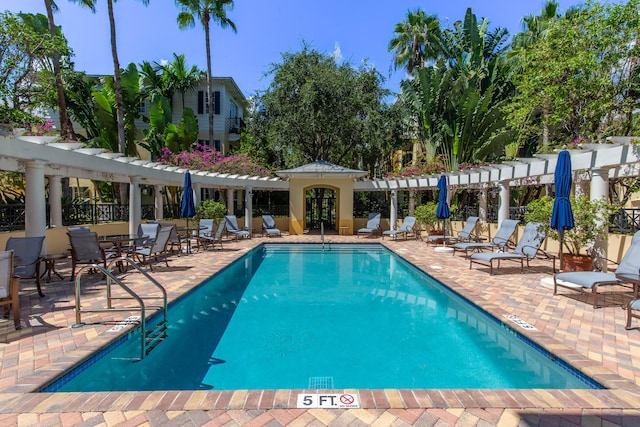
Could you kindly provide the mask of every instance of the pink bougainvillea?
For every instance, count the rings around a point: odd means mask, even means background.
[[[256,176],[272,176],[274,172],[255,162],[246,154],[236,154],[224,157],[221,153],[205,145],[197,144],[195,149],[190,151],[184,151],[180,153],[173,153],[167,148],[162,149],[163,155],[160,157],[159,162],[175,166],[196,170],[232,174]]]

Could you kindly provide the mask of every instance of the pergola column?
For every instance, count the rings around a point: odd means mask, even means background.
[[[61,176],[57,175],[48,175],[49,187],[49,196],[48,200],[50,209],[50,227],[62,227],[62,203]]]
[[[414,189],[410,189],[409,192],[409,202],[408,204],[409,216],[414,216],[415,210],[415,196],[416,190]]]
[[[508,181],[498,181],[499,195],[498,220],[498,227],[500,227],[502,223],[505,219],[509,219],[509,211],[510,189]]]
[[[398,200],[397,195],[397,191],[392,189],[391,193],[390,202],[390,228],[391,230],[395,230],[395,228],[397,220],[397,204]]]
[[[141,179],[139,176],[130,176],[129,213],[129,234],[137,234],[138,227],[141,222],[141,191],[140,187]]]
[[[609,187],[608,168],[597,168],[592,170],[590,185],[590,200],[593,202],[601,200],[608,201],[608,191]],[[607,242],[603,239],[598,239],[594,244],[593,248],[596,255],[602,258],[606,261],[607,255]],[[604,224],[607,218],[600,217],[598,220],[599,224]]]
[[[234,189],[232,188],[228,188],[227,191],[227,213],[231,215],[234,214]]]
[[[201,183],[197,182],[195,182],[194,184],[193,182],[194,198],[194,204],[197,208],[201,203],[201,198],[202,200],[201,191]]]
[[[478,215],[479,219],[482,223],[486,223],[487,221],[488,194],[488,188],[484,188],[479,191],[478,199],[479,197],[479,202]]]
[[[245,192],[245,228],[251,232],[252,232],[252,198],[253,194],[252,191],[252,187],[246,187]]]
[[[25,162],[25,233],[26,237],[37,237],[46,235],[46,204],[44,168],[45,162],[41,160],[30,160]]]
[[[156,220],[163,220],[163,185],[156,184],[154,187],[154,209],[155,213],[154,215]]]

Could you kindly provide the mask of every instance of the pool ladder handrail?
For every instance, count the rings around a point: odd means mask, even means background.
[[[76,313],[76,323],[71,327],[77,327],[85,325],[81,319],[81,313],[100,312],[128,312],[140,310],[141,350],[140,358],[134,360],[142,360],[160,342],[167,336],[167,296],[165,288],[136,263],[131,259],[127,257],[118,257],[112,259],[106,268],[98,264],[88,264],[79,269],[76,275],[75,297]],[[102,272],[107,278],[107,308],[99,309],[81,309],[81,280],[82,272],[86,269],[96,269]],[[133,267],[143,274],[147,279],[161,291],[162,296],[150,295],[145,295],[141,296],[137,294],[112,273],[111,267],[115,262],[120,263],[125,262]],[[146,307],[143,299],[160,299],[161,297],[163,301],[163,319],[159,322],[151,329],[147,332],[146,325]],[[112,299],[135,299],[139,307],[113,308]],[[111,282],[117,283],[129,296],[111,296]]]

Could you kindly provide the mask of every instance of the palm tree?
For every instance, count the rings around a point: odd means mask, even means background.
[[[116,111],[118,134],[118,142],[119,152],[125,153],[126,149],[126,141],[122,92],[121,79],[121,73],[117,50],[115,21],[114,17],[113,6],[114,0],[107,0],[107,4],[110,27],[110,34],[112,55],[114,67],[115,98],[116,104]],[[97,0],[70,0],[75,3],[78,3],[82,6],[90,8],[95,14],[95,7]],[[146,6],[150,0],[140,0]]]
[[[436,15],[426,15],[423,10],[419,9],[413,11],[408,11],[406,20],[396,24],[394,29],[395,37],[391,39],[388,45],[388,52],[394,51],[393,66],[395,71],[399,68],[405,68],[408,74],[411,74],[414,68],[422,68],[427,61],[436,59],[441,54],[441,32],[440,23]]]
[[[203,73],[203,72],[194,65],[189,68],[186,62],[184,54],[179,55],[174,53],[174,60],[166,64],[161,66],[162,74],[162,78],[166,85],[166,89],[172,93],[179,93],[181,96],[183,110],[185,106],[185,101],[184,99],[185,93],[194,90],[197,86]],[[169,97],[170,101],[173,97]]]
[[[177,21],[180,29],[193,28],[197,19],[202,24],[205,34],[207,65],[207,85],[209,120],[209,144],[213,147],[214,139],[214,109],[213,94],[211,78],[212,74],[211,63],[210,24],[211,19],[223,29],[228,27],[237,32],[236,26],[227,16],[227,8],[233,9],[233,0],[176,0],[177,5],[181,7],[182,11],[178,14]]]
[[[57,99],[60,123],[60,135],[63,140],[73,140],[75,137],[72,124],[67,112],[62,76],[60,65],[60,54],[58,50],[55,50],[52,58]],[[55,25],[53,13],[58,10],[57,6],[53,0],[44,0],[48,19],[48,29],[52,38],[54,38],[59,34]]]

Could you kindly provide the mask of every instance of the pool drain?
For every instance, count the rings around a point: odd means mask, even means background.
[[[333,377],[309,377],[309,382],[308,389],[334,389],[333,382]]]

